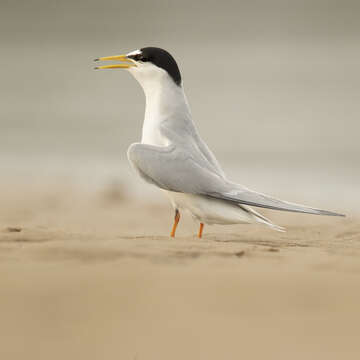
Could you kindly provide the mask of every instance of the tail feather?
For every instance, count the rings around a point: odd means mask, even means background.
[[[257,222],[264,224],[276,231],[282,232],[286,232],[286,229],[271,222],[271,220],[270,220],[253,209],[247,206],[238,204],[240,205],[237,205],[247,212],[253,215],[255,218]]]

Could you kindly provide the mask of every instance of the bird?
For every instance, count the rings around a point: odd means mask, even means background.
[[[130,145],[127,152],[129,162],[143,180],[159,188],[167,195],[174,209],[175,214],[170,236],[175,237],[177,227],[180,220],[180,214],[187,210],[199,224],[198,238],[202,238],[204,225],[254,224],[259,223],[278,231],[286,231],[283,227],[277,225],[252,207],[301,213],[334,216],[345,216],[342,214],[284,201],[252,190],[228,179],[215,156],[200,136],[192,117],[188,101],[184,91],[182,77],[177,63],[172,55],[166,50],[156,47],[145,47],[122,55],[108,56],[95,59],[95,61],[117,61],[118,63],[98,66],[94,69],[127,69],[139,83],[144,91],[146,102],[141,141]]]

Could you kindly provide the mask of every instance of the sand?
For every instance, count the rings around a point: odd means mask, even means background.
[[[197,226],[187,217],[182,218],[176,239],[168,238],[173,214],[166,202],[155,205],[131,200],[115,190],[85,194],[77,189],[42,187],[3,191],[0,207],[0,359],[138,359],[332,359],[358,359],[360,355],[360,219],[352,214],[345,219],[269,212],[264,212],[278,224],[287,227],[287,233],[279,233],[260,226],[205,227],[205,237],[200,240],[195,237]]]

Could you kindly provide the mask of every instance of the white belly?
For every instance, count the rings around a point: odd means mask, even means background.
[[[251,214],[245,211],[240,207],[233,203],[223,200],[210,198],[200,195],[189,194],[167,191],[163,190],[169,198],[174,208],[176,209],[189,211],[194,218],[201,222],[208,224],[220,224],[224,225],[227,224],[250,223],[256,222],[256,218]]]

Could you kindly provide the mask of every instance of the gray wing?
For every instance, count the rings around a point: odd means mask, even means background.
[[[206,144],[201,138],[194,123],[193,122],[190,115],[186,118],[187,122],[182,118],[179,119],[172,117],[162,122],[160,129],[162,135],[168,139],[170,143],[172,143],[186,147],[186,152],[191,154],[194,160],[202,164],[202,166],[207,168],[213,172],[224,178],[226,177],[221,167],[216,158]]]
[[[276,199],[260,193],[252,191],[240,185],[228,181],[220,174],[214,171],[208,166],[207,162],[202,160],[197,155],[187,151],[173,144],[166,147],[161,147],[145,144],[135,143],[130,146],[128,152],[128,157],[133,166],[139,173],[143,179],[163,189],[176,192],[196,194],[252,206],[272,209],[322,215],[343,216],[343,215],[327,211],[304,206]]]
[[[128,158],[134,167],[145,181],[152,183],[163,189],[178,192],[197,194],[215,193],[217,191],[227,191],[226,184],[221,176],[212,170],[211,166],[204,161],[191,155],[191,152],[184,151],[180,150],[178,146],[172,145],[165,147],[160,147],[146,144],[136,143],[130,146],[128,150]]]
[[[303,213],[313,214],[317,215],[340,216],[345,216],[345,215],[325,210],[310,207],[281,200],[271,197],[267,195],[250,190],[238,184],[233,184],[233,189],[226,192],[209,194],[209,196],[230,201],[233,202],[257,207],[294,212]]]
[[[226,177],[220,165],[215,156],[204,141],[200,137],[195,129],[194,135],[193,137],[201,153],[205,156],[206,160],[210,162],[214,167],[215,168],[217,173],[219,173],[222,177]]]

